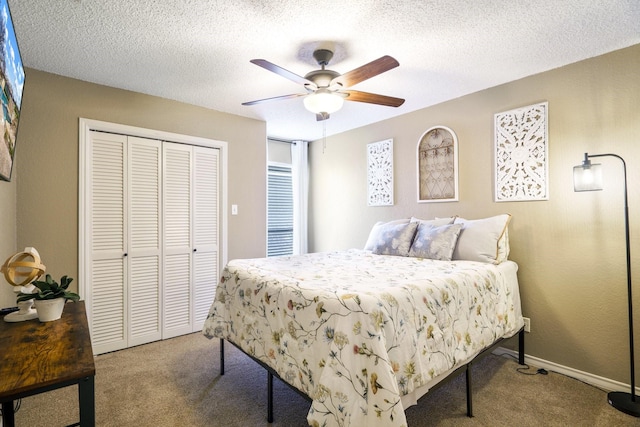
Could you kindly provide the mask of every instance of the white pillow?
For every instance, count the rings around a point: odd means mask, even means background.
[[[508,231],[508,225],[511,218],[511,214],[503,214],[497,216],[475,220],[469,220],[462,218],[456,218],[454,224],[463,224],[452,258],[454,260],[464,260],[477,261],[498,264],[508,259],[509,252]]]
[[[498,255],[496,259],[498,264],[507,260],[510,252],[509,235],[509,230],[507,226],[503,235],[498,241]]]
[[[424,223],[420,223],[409,252],[409,256],[414,257],[424,258],[447,261],[451,261],[453,252],[461,230],[463,226],[462,224],[452,224],[439,226],[435,226]]]
[[[372,240],[371,251],[376,254],[385,255],[408,256],[409,252],[418,224],[407,222],[408,223],[384,224],[377,227],[377,234]]]

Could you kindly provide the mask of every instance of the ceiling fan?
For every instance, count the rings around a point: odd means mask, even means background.
[[[337,111],[342,107],[344,100],[368,103],[394,107],[398,107],[404,103],[404,99],[371,93],[347,89],[356,84],[399,66],[398,62],[390,56],[384,56],[355,69],[343,74],[325,68],[333,56],[333,51],[326,49],[318,49],[312,54],[321,69],[309,72],[303,77],[263,59],[254,59],[250,62],[266,69],[299,84],[303,85],[307,93],[285,95],[242,103],[248,106],[270,101],[304,97],[304,104],[307,109],[315,113],[318,121],[329,119],[331,113]]]

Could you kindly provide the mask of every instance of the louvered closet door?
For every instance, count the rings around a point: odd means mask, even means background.
[[[125,319],[127,315],[125,302],[126,298],[125,285],[126,268],[125,255],[125,218],[126,200],[124,192],[126,177],[125,157],[126,149],[126,136],[91,131],[91,140],[89,145],[90,159],[88,182],[91,195],[89,199],[88,217],[90,258],[87,275],[90,279],[90,290],[86,296],[93,348],[97,354],[126,347],[126,328]]]
[[[128,213],[127,218],[129,242],[128,247],[128,298],[129,303],[128,346],[143,344],[161,339],[161,294],[160,290],[161,274],[161,184],[160,174],[162,148],[161,141],[132,137],[128,137]]]
[[[219,261],[218,209],[219,205],[219,149],[200,147],[194,147],[194,237],[195,245],[193,255],[194,310],[193,331],[201,330],[214,298],[219,273],[218,269]]]
[[[132,130],[125,126],[81,120],[81,143],[80,176],[84,185],[79,193],[81,233],[79,244],[81,250],[80,291],[86,302],[94,352],[98,354],[197,331],[201,329],[214,297],[221,265],[220,242],[221,150],[222,143],[183,136],[177,139],[186,143],[165,142],[155,139],[158,133],[136,128],[133,133],[142,137],[122,135]]]
[[[192,146],[173,143],[163,142],[163,164],[164,226],[163,299],[163,338],[168,338],[192,332],[193,328],[192,293],[191,285],[192,277],[192,253],[193,249],[192,238]]]

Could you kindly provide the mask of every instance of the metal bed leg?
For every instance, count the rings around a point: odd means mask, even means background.
[[[220,341],[220,375],[224,375],[224,339],[221,338]]]
[[[525,365],[525,333],[524,328],[520,330],[519,335],[519,354],[518,363],[521,365]]]
[[[467,417],[473,417],[472,398],[472,388],[471,369],[472,363],[468,363],[465,370],[466,376],[466,382],[467,404]]]
[[[268,411],[267,418],[268,423],[273,423],[273,374],[269,371],[267,371],[268,375],[267,382],[267,388],[268,388],[267,392],[268,396],[267,395],[268,404],[267,413]]]

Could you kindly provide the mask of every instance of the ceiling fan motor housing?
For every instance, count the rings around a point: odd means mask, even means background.
[[[328,65],[334,54],[331,50],[325,49],[319,49],[314,51],[313,56],[314,58],[320,66],[324,67],[324,66]]]
[[[309,80],[315,83],[318,88],[328,88],[332,80],[341,75],[337,72],[332,70],[327,70],[324,69],[320,70],[315,70],[310,72],[305,75],[305,79]]]

